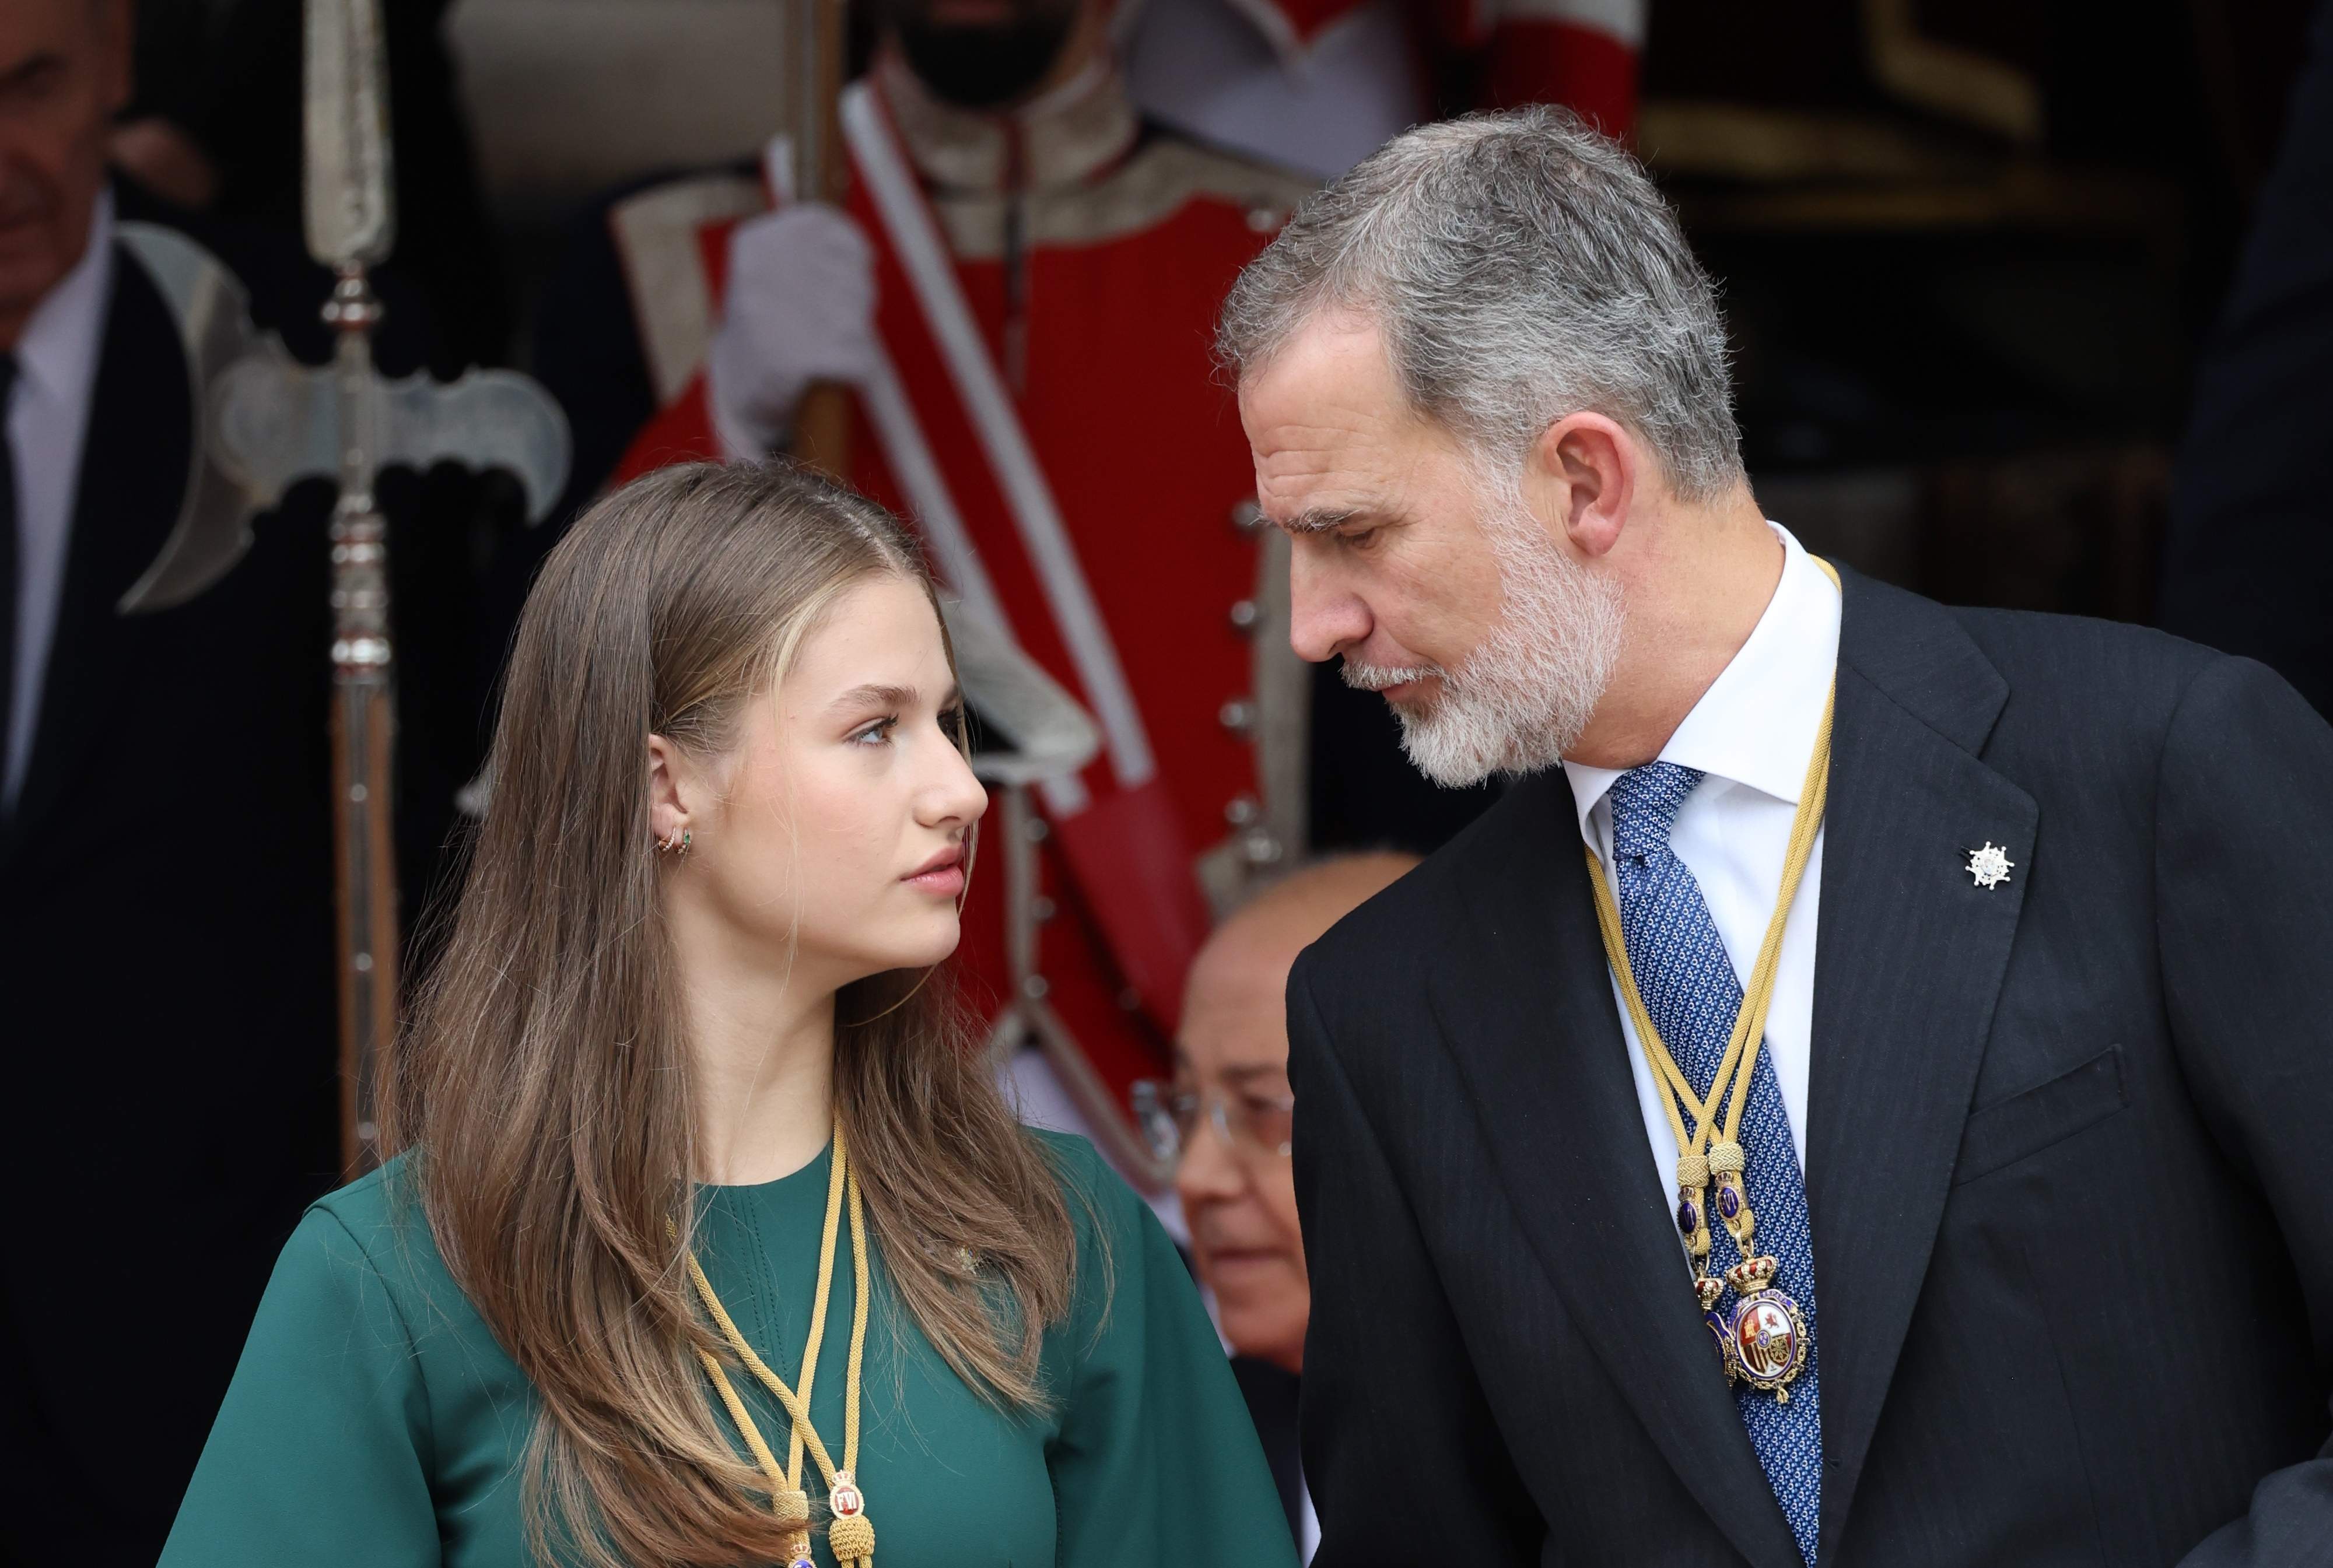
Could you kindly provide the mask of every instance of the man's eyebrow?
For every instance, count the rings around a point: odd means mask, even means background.
[[[1364,515],[1363,508],[1311,508],[1284,520],[1273,520],[1282,531],[1291,535],[1301,535],[1331,531]]]
[[[1243,1085],[1253,1080],[1285,1073],[1285,1065],[1263,1062],[1229,1066],[1220,1070],[1217,1076],[1224,1079]]]

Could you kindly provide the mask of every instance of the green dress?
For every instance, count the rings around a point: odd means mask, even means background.
[[[1294,1554],[1282,1507],[1224,1353],[1178,1255],[1148,1209],[1082,1140],[1042,1134],[1062,1175],[1080,1237],[1074,1310],[1047,1334],[1042,1356],[1055,1409],[1044,1417],[1009,1417],[984,1402],[952,1372],[891,1296],[876,1253],[871,1278],[859,1475],[878,1537],[878,1568],[1166,1567],[1293,1568]],[[394,1162],[314,1204],[285,1248],[161,1560],[161,1568],[519,1568],[527,1563],[519,1467],[536,1410],[531,1387],[453,1283]],[[808,1331],[830,1162],[824,1152],[802,1171],[762,1186],[703,1188],[700,1261],[741,1333],[782,1376],[795,1373]],[[813,1394],[811,1418],[840,1464],[852,1290],[846,1228]],[[732,1376],[782,1460],[785,1415],[750,1375]],[[812,1544],[821,1568],[833,1564],[821,1529]],[[803,1477],[814,1500],[824,1495],[806,1456]]]

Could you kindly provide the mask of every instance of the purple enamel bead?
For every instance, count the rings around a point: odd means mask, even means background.
[[[1681,1198],[1676,1213],[1676,1220],[1681,1235],[1688,1240],[1700,1229],[1701,1217],[1697,1207],[1690,1198]]]
[[[1741,1201],[1738,1190],[1730,1183],[1720,1188],[1718,1199],[1718,1207],[1723,1217],[1730,1220],[1738,1217],[1741,1208]]]

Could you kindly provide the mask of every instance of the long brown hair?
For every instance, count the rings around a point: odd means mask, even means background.
[[[782,1560],[786,1533],[769,1510],[760,1472],[737,1458],[708,1401],[696,1348],[727,1353],[699,1319],[680,1257],[692,1212],[691,1058],[651,834],[647,741],[652,731],[709,759],[726,753],[746,702],[774,690],[801,640],[850,586],[886,573],[933,588],[911,535],[878,505],[782,465],[667,468],[606,497],[552,550],[527,601],[511,658],[492,753],[492,793],[444,952],[419,996],[389,1105],[391,1147],[408,1150],[430,1230],[456,1280],[542,1399],[526,1471],[530,1537],[537,1552],[590,1563],[715,1565]],[[1073,1229],[1053,1165],[1009,1112],[940,980],[896,970],[848,987],[838,999],[833,1092],[887,1277],[924,1334],[966,1382],[1005,1409],[1039,1409],[1041,1334],[1067,1311],[1075,1271]]]

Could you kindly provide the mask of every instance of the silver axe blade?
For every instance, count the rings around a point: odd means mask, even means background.
[[[473,369],[450,383],[437,383],[424,371],[400,379],[380,378],[372,405],[378,426],[366,445],[378,467],[406,465],[425,469],[440,461],[510,472],[524,489],[527,521],[540,523],[562,492],[571,454],[571,433],[563,413],[545,391],[529,378],[509,370]],[[338,474],[341,450],[335,369],[301,364],[270,334],[225,372],[212,386],[213,454],[259,509],[274,506],[289,485],[302,478]]]
[[[141,223],[123,223],[117,234],[158,287],[178,326],[188,368],[196,429],[181,512],[160,552],[117,604],[122,616],[164,610],[197,597],[234,568],[252,543],[251,520],[302,478],[337,476],[341,454],[333,367],[308,367],[293,359],[274,334],[258,332],[249,320],[246,291],[217,258],[175,230]],[[513,372],[483,369],[440,385],[424,374],[379,383],[372,451],[380,464],[426,468],[440,461],[509,471],[523,487],[529,523],[541,522],[562,492],[571,455],[571,439],[563,411],[534,381]]]
[[[175,231],[144,223],[123,223],[117,233],[126,250],[147,271],[178,326],[188,372],[193,424],[189,464],[179,514],[156,559],[117,602],[117,612],[123,616],[167,609],[197,596],[233,568],[251,544],[251,507],[241,488],[216,464],[211,448],[210,390],[231,365],[252,349],[254,333],[247,313],[247,294],[235,276],[209,253]]]

